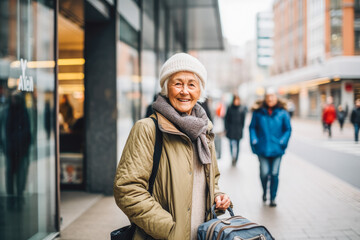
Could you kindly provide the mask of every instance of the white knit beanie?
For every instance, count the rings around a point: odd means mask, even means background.
[[[200,79],[202,82],[203,87],[205,88],[206,83],[207,79],[207,72],[205,68],[201,62],[199,60],[192,56],[188,54],[184,53],[177,53],[168,59],[163,65],[160,71],[160,83],[161,89],[163,86],[165,81],[173,74],[182,71],[187,71],[195,73]]]

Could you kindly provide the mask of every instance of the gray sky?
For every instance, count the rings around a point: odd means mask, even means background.
[[[220,15],[221,19],[222,29],[224,37],[228,39],[229,43],[233,45],[241,45],[245,44],[247,40],[255,39],[256,29],[256,13],[264,11],[271,11],[272,5],[273,0],[219,0]]]

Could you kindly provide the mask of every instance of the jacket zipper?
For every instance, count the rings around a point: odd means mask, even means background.
[[[262,234],[259,235],[251,238],[243,239],[245,238],[241,238],[237,236],[234,237],[233,240],[266,240],[265,236]]]
[[[243,224],[238,226],[226,226],[221,228],[219,232],[216,240],[220,240],[221,236],[221,235],[225,229],[230,228],[235,228],[235,229],[244,227],[252,225],[258,225],[255,223],[250,222],[250,223]]]

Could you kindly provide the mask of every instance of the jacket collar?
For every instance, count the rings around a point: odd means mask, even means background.
[[[274,107],[272,111],[272,114],[269,116],[272,116],[278,112],[278,110],[279,112],[281,108],[277,107]],[[264,112],[263,113],[263,114],[267,114],[268,116],[268,109],[264,107],[260,108],[260,111]]]

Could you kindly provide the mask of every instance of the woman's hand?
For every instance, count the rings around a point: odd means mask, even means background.
[[[225,194],[222,194],[218,196],[215,199],[216,209],[222,210],[226,210],[230,205],[231,202],[229,197]]]

